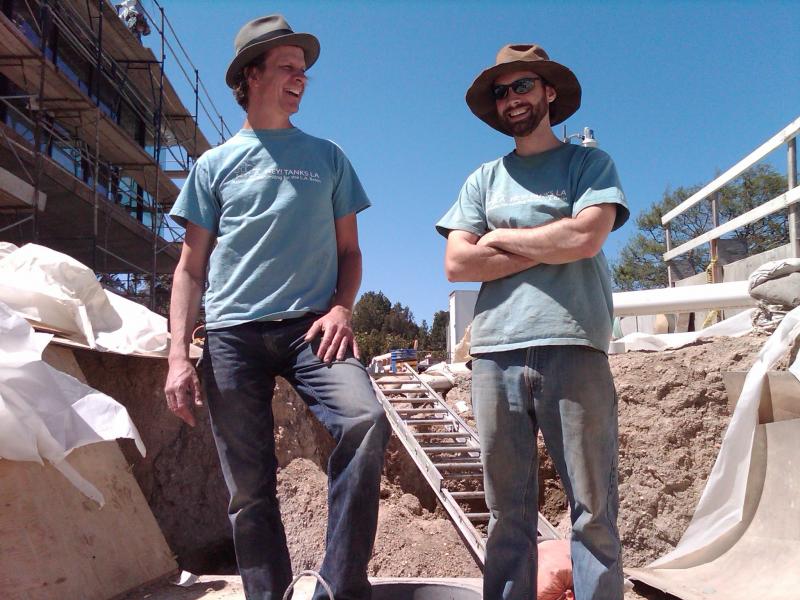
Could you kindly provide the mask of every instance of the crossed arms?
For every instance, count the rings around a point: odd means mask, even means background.
[[[563,264],[594,256],[599,252],[614,224],[617,209],[615,204],[608,203],[587,207],[574,218],[565,218],[533,228],[509,229],[495,229],[480,237],[473,233],[460,230],[451,230],[448,236],[445,257],[445,272],[449,281],[493,281],[522,271],[540,264]]]

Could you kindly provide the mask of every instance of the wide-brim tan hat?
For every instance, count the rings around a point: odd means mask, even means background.
[[[307,33],[295,33],[281,14],[275,14],[258,18],[249,22],[242,27],[235,38],[234,44],[235,56],[227,70],[225,79],[228,86],[232,88],[236,85],[237,76],[248,63],[271,48],[282,45],[298,46],[304,51],[306,70],[315,63],[320,53],[320,44],[316,37]]]
[[[512,44],[502,47],[498,52],[495,65],[483,71],[475,80],[466,93],[466,102],[473,113],[492,127],[505,134],[512,135],[504,127],[497,113],[496,104],[492,91],[492,86],[496,78],[505,73],[522,70],[534,72],[556,90],[556,97],[549,107],[550,124],[555,125],[564,121],[579,109],[581,101],[581,87],[574,73],[568,68],[550,59],[545,50],[536,44]]]

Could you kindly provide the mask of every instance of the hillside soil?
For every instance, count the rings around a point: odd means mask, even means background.
[[[732,370],[746,371],[767,338],[753,335],[740,338],[724,338],[669,352],[633,352],[609,357],[618,392],[620,449],[619,474],[620,508],[619,522],[625,566],[643,566],[675,547],[688,524],[717,454],[730,414],[721,373]],[[148,456],[142,459],[131,447],[121,444],[182,568],[200,573],[227,574],[236,572],[227,517],[226,496],[205,411],[201,411],[198,426],[191,430],[166,413],[161,393],[167,365],[157,361],[86,352],[75,353],[90,384],[110,394],[127,406],[148,447]],[[479,577],[480,570],[397,438],[389,444],[381,490],[378,532],[369,575],[383,577]],[[279,464],[278,491],[294,571],[319,567],[323,553],[327,514],[326,460],[333,442],[287,383],[279,380],[273,403]],[[544,515],[565,534],[570,530],[564,493],[549,457],[540,442],[540,507]],[[469,376],[460,376],[445,398],[473,426]],[[626,594],[626,600],[670,598],[660,592],[639,586]]]

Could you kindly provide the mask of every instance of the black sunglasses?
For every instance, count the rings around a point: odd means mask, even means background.
[[[507,96],[509,88],[513,89],[514,92],[519,95],[525,94],[531,91],[534,87],[537,80],[542,80],[538,77],[527,77],[518,79],[508,84],[496,84],[492,86],[492,93],[495,100],[499,100],[504,98]]]

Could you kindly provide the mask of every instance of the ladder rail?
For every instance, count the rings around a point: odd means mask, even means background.
[[[475,529],[458,503],[442,485],[444,479],[429,457],[425,453],[422,447],[413,436],[413,432],[406,426],[405,422],[395,409],[392,403],[387,400],[377,383],[373,378],[372,383],[378,399],[384,408],[393,430],[432,489],[443,507],[453,522],[479,566],[482,570],[485,560],[485,541],[480,532]]]
[[[481,569],[484,564],[486,545],[484,534],[475,527],[474,521],[487,522],[489,513],[466,511],[458,501],[485,500],[485,491],[452,492],[445,487],[445,481],[483,479],[482,463],[473,461],[478,459],[481,451],[478,435],[472,427],[444,402],[443,398],[408,365],[404,365],[405,372],[389,376],[383,385],[400,385],[400,388],[381,388],[380,379],[370,378],[377,397],[384,409],[395,433],[430,486],[447,513]],[[558,539],[562,537],[555,528],[542,514],[538,513],[539,540]],[[430,442],[427,447],[422,444],[437,437],[461,440],[451,449],[441,442]],[[440,425],[450,429],[442,432],[416,431],[410,427]],[[398,408],[404,401],[411,406],[422,401],[432,404],[430,409]],[[443,415],[441,419],[415,419],[411,417],[428,411]],[[453,453],[470,453],[470,457],[436,458],[430,456],[448,452]],[[473,459],[465,464],[464,458]],[[415,386],[403,389],[403,385]],[[421,392],[425,398],[417,397]]]

